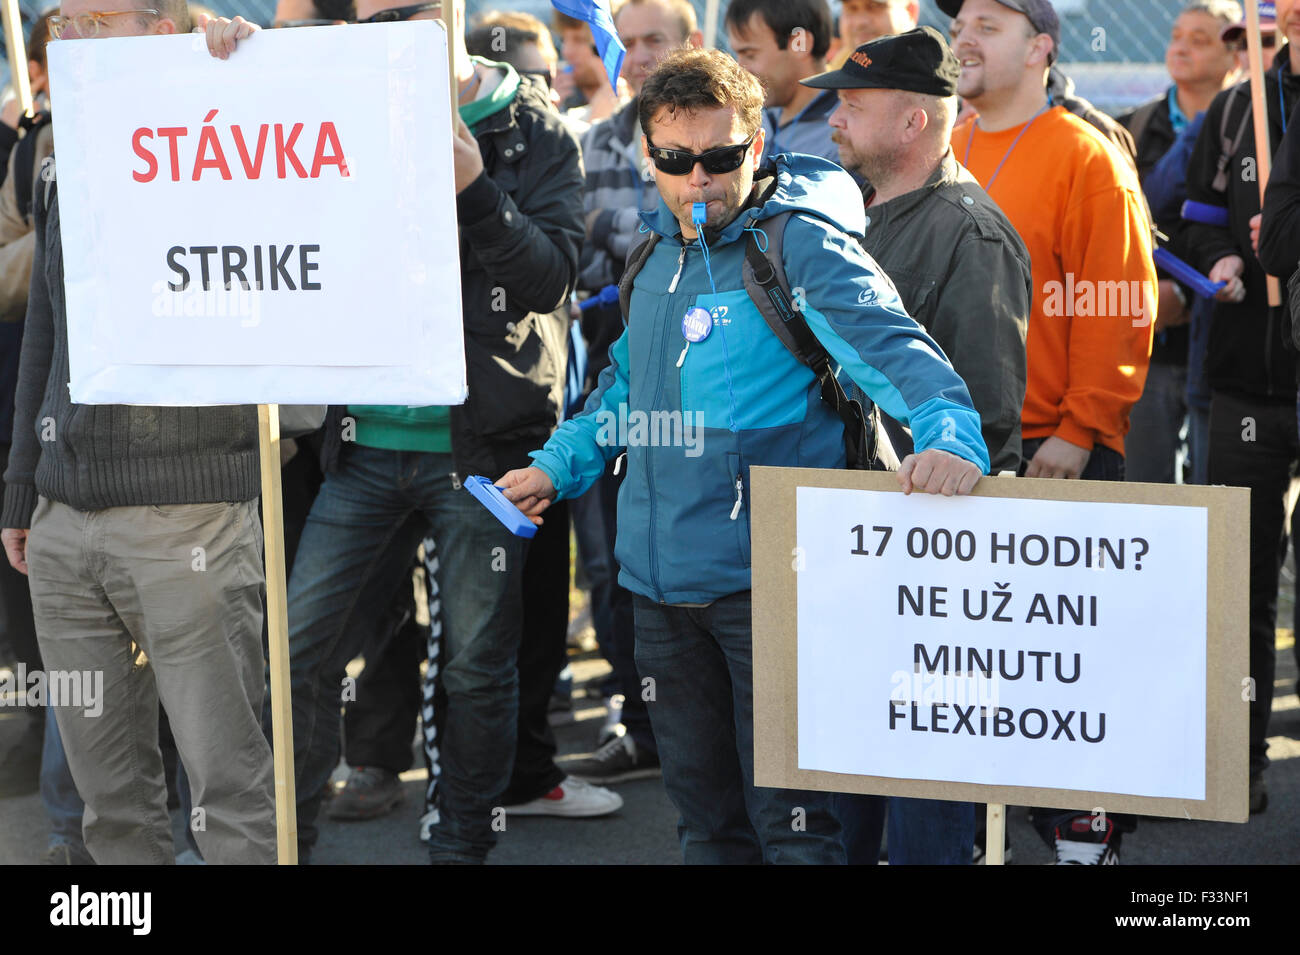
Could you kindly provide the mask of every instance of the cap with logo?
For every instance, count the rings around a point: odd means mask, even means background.
[[[932,27],[923,26],[901,34],[883,36],[860,46],[848,57],[842,68],[810,77],[801,81],[804,86],[822,89],[880,89],[899,90],[943,97],[956,95],[960,64],[940,33]]]
[[[1053,42],[1053,48],[1049,61],[1054,62],[1059,54],[1060,42],[1060,20],[1050,0],[995,0],[1000,4],[1026,16],[1036,31],[1050,36]],[[956,17],[962,8],[963,0],[935,0],[939,9],[950,17]]]
[[[1276,10],[1275,3],[1264,0],[1258,4],[1261,33],[1276,33]],[[1244,40],[1246,33],[1246,23],[1244,19],[1240,22],[1226,27],[1221,34],[1221,39],[1226,43],[1235,43]]]

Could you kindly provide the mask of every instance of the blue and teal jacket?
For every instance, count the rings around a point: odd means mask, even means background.
[[[678,223],[663,203],[641,218],[661,238],[634,281],[627,328],[610,350],[610,360],[581,415],[564,423],[533,458],[564,500],[584,493],[625,446],[627,472],[619,496],[616,548],[621,584],[631,591],[667,604],[704,603],[750,588],[749,468],[755,465],[842,468],[846,461],[842,421],[821,399],[815,376],[775,336],[743,287],[742,267],[747,230],[761,230],[766,218],[792,211],[784,235],[784,264],[791,290],[811,329],[846,375],[888,414],[911,425],[917,450],[941,448],[975,463],[987,474],[989,459],[967,388],[936,344],[906,312],[890,281],[853,238],[865,230],[862,194],[846,172],[823,159],[797,154],[775,156],[778,186],[761,208],[748,208],[722,230],[709,248],[712,283],[698,241],[683,242]],[[683,361],[683,315],[695,305],[714,310],[714,328],[706,338],[689,346]],[[697,430],[668,435],[674,414]]]

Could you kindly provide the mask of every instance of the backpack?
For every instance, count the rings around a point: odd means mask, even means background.
[[[797,359],[812,370],[820,385],[821,398],[840,418],[843,423],[847,468],[862,470],[896,470],[900,462],[882,423],[883,415],[873,403],[870,413],[865,411],[861,402],[847,395],[836,376],[836,369],[829,354],[813,334],[793,301],[784,269],[782,255],[783,233],[792,213],[786,212],[765,220],[763,230],[767,236],[767,249],[761,249],[753,232],[747,233],[743,274],[745,289],[774,334]],[[659,235],[651,231],[646,240],[631,251],[619,286],[619,302],[624,322],[628,321],[633,282],[658,243]],[[775,176],[771,185],[754,203],[761,205],[776,187]]]

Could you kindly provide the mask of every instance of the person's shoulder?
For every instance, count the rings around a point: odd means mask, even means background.
[[[1127,159],[1107,136],[1092,124],[1057,105],[1045,117],[1045,139],[1049,139],[1054,165],[1070,178],[1084,176],[1090,188],[1099,188],[1109,183],[1133,190],[1139,190],[1136,173]]]
[[[962,165],[954,163],[957,172],[935,190],[935,201],[939,202],[952,211],[948,219],[952,226],[974,238],[1007,241],[1014,237],[1014,244],[1020,244],[1019,236],[1001,208],[995,203],[971,173]]]

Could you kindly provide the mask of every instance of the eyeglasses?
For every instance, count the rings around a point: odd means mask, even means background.
[[[409,20],[415,15],[422,12],[433,10],[440,10],[442,5],[440,2],[414,4],[383,10],[359,22],[366,23],[372,23],[393,22]]]
[[[717,148],[698,154],[655,146],[647,140],[650,157],[658,170],[668,175],[681,176],[689,175],[697,163],[701,164],[706,172],[712,175],[725,174],[735,171],[743,164],[745,156],[757,133],[756,131],[744,143]]]
[[[48,18],[50,34],[53,39],[60,39],[69,25],[73,26],[79,38],[94,38],[98,36],[108,17],[129,15],[145,15],[160,16],[159,11],[155,9],[133,9],[118,11],[90,11],[71,17],[53,15]]]

